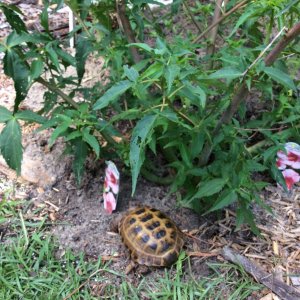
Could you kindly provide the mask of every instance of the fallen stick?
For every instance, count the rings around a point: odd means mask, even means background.
[[[266,272],[264,270],[248,259],[234,251],[228,247],[224,247],[221,254],[225,259],[234,263],[242,266],[245,270],[245,271],[253,276],[257,282],[261,283],[267,287],[273,292],[284,300],[300,300],[300,291],[293,287],[288,285],[280,280],[276,279],[274,275]]]

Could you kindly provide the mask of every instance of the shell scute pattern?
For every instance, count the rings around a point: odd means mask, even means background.
[[[184,243],[181,232],[174,222],[162,212],[156,209],[145,206],[146,207],[138,207],[131,210],[123,217],[119,225],[119,231],[123,241],[131,253],[131,257],[135,262],[150,266],[169,266],[175,262]]]

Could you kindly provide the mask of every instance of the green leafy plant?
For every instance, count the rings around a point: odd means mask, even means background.
[[[14,111],[0,108],[0,121],[6,125],[0,136],[0,149],[9,166],[20,172],[22,152],[19,120],[41,123],[40,129],[53,128],[49,146],[59,137],[63,137],[70,153],[74,155],[73,169],[79,183],[83,175],[85,160],[92,152],[95,158],[119,158],[130,168],[132,175],[132,193],[135,192],[139,174],[158,183],[171,185],[171,192],[181,191],[179,204],[194,209],[200,213],[206,213],[218,210],[235,203],[237,210],[237,225],[247,222],[257,232],[251,210],[253,200],[266,208],[257,193],[269,183],[257,179],[257,174],[271,171],[272,176],[282,183],[282,178],[275,166],[275,154],[291,136],[295,142],[299,142],[299,97],[297,93],[300,81],[288,74],[296,74],[295,69],[299,55],[299,47],[296,42],[300,35],[299,14],[299,1],[231,1],[222,9],[197,2],[190,8],[185,1],[174,1],[169,11],[151,12],[148,5],[157,1],[112,1],[104,0],[91,3],[87,1],[66,1],[76,16],[78,24],[68,38],[77,34],[76,53],[73,57],[64,48],[64,40],[57,40],[49,29],[47,8],[51,4],[59,2],[58,9],[64,1],[44,1],[45,6],[41,16],[42,33],[29,33],[20,17],[21,11],[13,5],[0,4],[12,31],[0,46],[0,50],[5,53],[4,60],[5,74],[14,80],[16,92]],[[81,87],[86,61],[90,54],[99,55],[105,57],[105,67],[109,69],[109,83],[104,86],[100,83],[91,88]],[[40,112],[20,111],[19,107],[34,81],[43,84],[46,88],[44,108]],[[183,31],[182,24],[173,21],[175,17],[189,20],[191,26]],[[64,71],[71,66],[76,68],[77,76],[67,76]],[[78,94],[84,95],[84,101],[75,100]],[[127,130],[120,130],[120,124],[125,122]],[[250,94],[256,97],[255,101],[248,101]],[[215,15],[211,23],[208,15]],[[49,74],[47,81],[43,73]],[[66,86],[70,92],[65,92]]]

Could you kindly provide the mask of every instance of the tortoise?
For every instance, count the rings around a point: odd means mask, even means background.
[[[115,220],[114,231],[118,228],[119,233],[125,246],[129,249],[132,261],[141,265],[161,267],[170,266],[176,261],[181,250],[184,244],[183,234],[173,221],[162,212],[160,210],[146,206],[138,206],[128,211],[125,215],[121,216],[119,220]]]

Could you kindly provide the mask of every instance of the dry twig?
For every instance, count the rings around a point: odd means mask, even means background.
[[[243,256],[237,253],[228,247],[223,247],[222,255],[225,259],[230,261],[243,267],[247,273],[251,274],[255,279],[257,281],[261,283],[267,287],[280,297],[285,300],[293,300],[300,299],[300,291],[290,286],[279,280],[272,274],[267,273],[261,268],[251,261]]]

